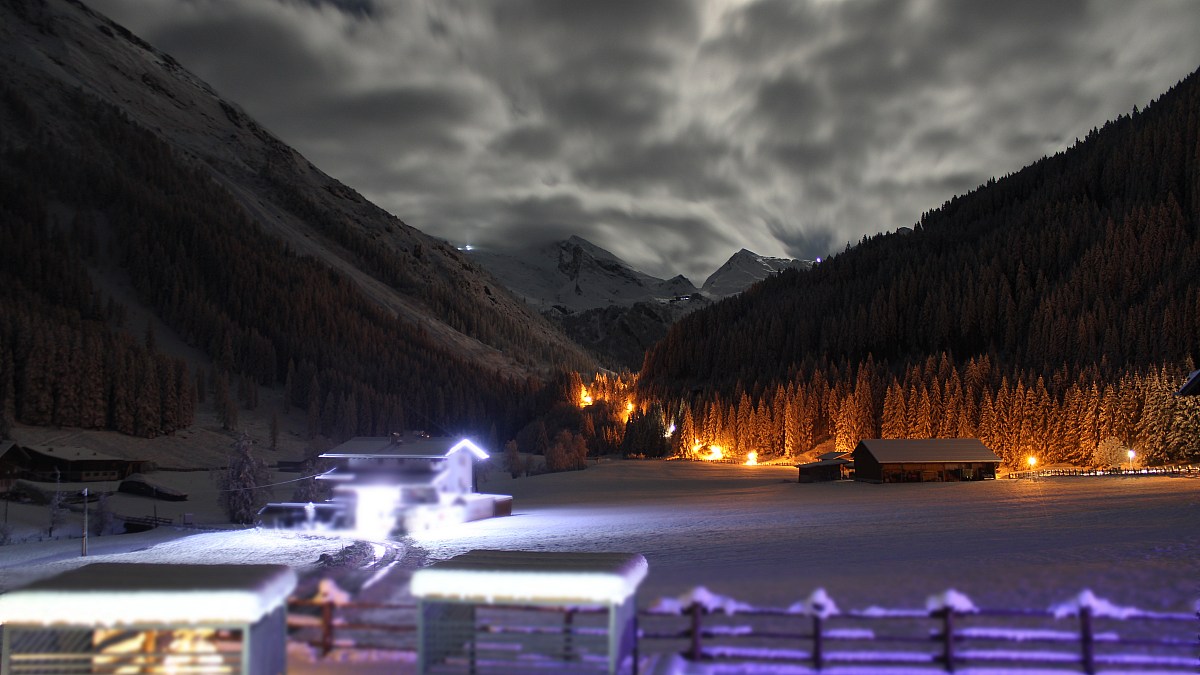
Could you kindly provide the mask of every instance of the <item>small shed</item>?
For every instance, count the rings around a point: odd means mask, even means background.
[[[277,565],[197,565],[94,563],[42,580],[0,596],[0,622],[4,627],[0,641],[0,671],[6,674],[74,672],[218,672],[245,675],[283,675],[286,671],[286,600],[296,586],[296,576],[289,567]]]
[[[851,453],[834,451],[820,454],[815,461],[797,465],[798,473],[798,483],[826,482],[851,479],[854,474],[854,465]]]
[[[855,480],[878,483],[994,480],[1001,458],[977,439],[951,439],[862,439],[854,450]]]
[[[418,599],[418,673],[469,672],[604,672],[612,675],[633,670],[636,646],[636,592],[649,567],[641,554],[605,552],[595,553],[474,550],[415,572],[411,584],[412,595]]]

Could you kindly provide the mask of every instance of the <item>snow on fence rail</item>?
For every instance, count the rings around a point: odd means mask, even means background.
[[[855,667],[878,671],[931,672],[975,668],[1003,670],[1021,668],[1068,672],[1200,672],[1200,638],[1197,634],[1197,614],[1152,612],[1112,604],[1087,590],[1046,610],[977,608],[968,597],[952,590],[928,598],[925,608],[897,609],[874,607],[844,611],[821,589],[787,608],[760,608],[698,588],[678,598],[664,598],[639,612],[637,655],[677,653],[689,661],[737,664],[777,664],[815,671]],[[289,626],[308,635],[307,640],[327,653],[334,647],[375,647],[413,649],[412,635],[415,631],[415,605],[352,602],[345,594],[327,594],[290,602]],[[493,642],[507,633],[544,636],[537,648],[542,655],[578,661],[588,649],[587,641],[597,629],[584,619],[588,608],[496,607],[499,611],[527,612],[528,625],[489,621],[481,614],[475,632]],[[547,624],[547,614],[562,616]]]
[[[699,588],[678,599],[663,599],[641,614],[641,641],[660,641],[680,646],[687,660],[807,665],[816,671],[835,666],[859,666],[885,672],[888,668],[954,671],[965,667],[1030,668],[1096,673],[1110,668],[1124,672],[1167,671],[1194,672],[1200,669],[1200,642],[1195,631],[1197,614],[1149,612],[1129,607],[1119,607],[1086,591],[1047,610],[1002,610],[977,608],[966,596],[952,590],[929,598],[925,609],[884,609],[878,607],[842,612],[820,588],[809,599],[784,609],[754,608]],[[678,629],[681,617],[687,625]]]

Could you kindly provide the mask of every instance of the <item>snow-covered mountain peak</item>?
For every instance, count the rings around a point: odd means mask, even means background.
[[[697,288],[682,275],[666,281],[638,271],[614,254],[578,236],[572,236],[565,240],[520,249],[506,250],[473,248],[469,255],[529,304],[544,308],[556,307],[572,312],[615,306],[629,306],[639,302],[672,299],[677,296],[697,293]]]
[[[811,267],[812,262],[793,259],[763,256],[743,248],[730,257],[728,261],[706,279],[702,287],[703,292],[712,297],[718,298],[740,293],[753,284],[773,274],[789,268],[804,269]]]

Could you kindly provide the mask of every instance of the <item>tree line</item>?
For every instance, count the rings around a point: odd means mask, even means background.
[[[1177,430],[1190,428],[1190,405],[1158,395],[1179,385],[1200,354],[1200,153],[1200,74],[1193,73],[1148,107],[1110,121],[1067,150],[951,200],[923,216],[912,232],[870,236],[808,271],[786,271],[734,297],[683,318],[646,356],[638,383],[638,398],[686,408],[694,421],[737,444],[756,444],[746,433],[728,434],[754,409],[765,408],[771,416],[796,417],[793,407],[805,411],[793,449],[840,435],[839,448],[861,433],[914,435],[948,435],[950,425],[991,439],[1009,460],[1032,446],[1046,447],[1048,457],[1064,461],[1083,460],[1098,435],[1111,434],[1133,444],[1148,443],[1147,456],[1163,459],[1195,456]],[[1132,421],[1096,422],[1091,412],[1116,399],[1139,400]],[[869,407],[857,386],[860,372],[871,381]],[[957,380],[940,371],[941,353]],[[990,376],[967,378],[984,363]]]

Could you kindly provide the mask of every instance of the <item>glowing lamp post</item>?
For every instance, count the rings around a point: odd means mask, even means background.
[[[1127,454],[1129,461],[1129,468],[1132,473],[1134,467],[1133,463],[1135,455],[1135,450],[1129,449]]]
[[[1027,460],[1030,472],[1032,476],[1036,466],[1037,460],[1035,456],[1030,456]]]

